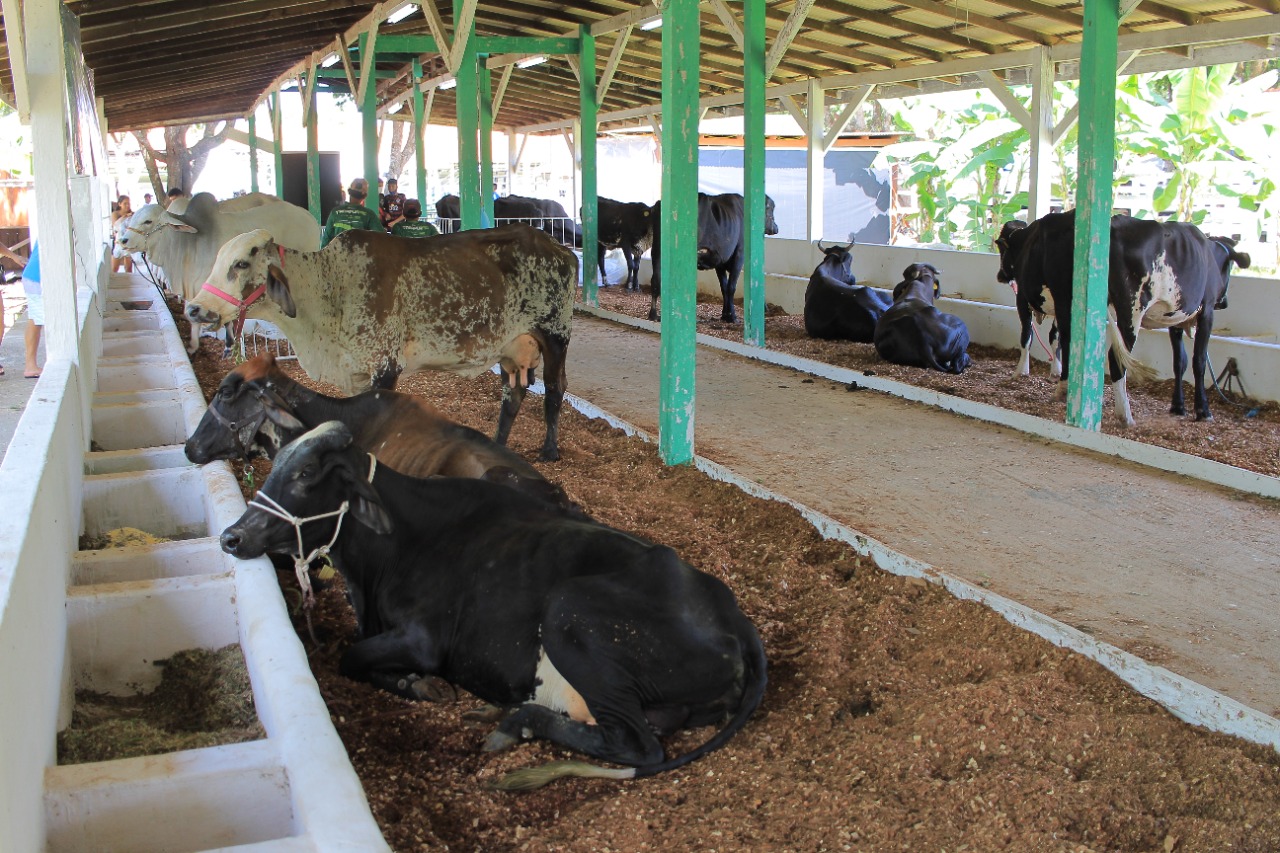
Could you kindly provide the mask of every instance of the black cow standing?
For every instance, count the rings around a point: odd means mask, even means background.
[[[1224,307],[1232,264],[1247,268],[1252,262],[1247,254],[1236,252],[1234,240],[1208,238],[1194,225],[1175,222],[1159,222],[1118,215],[1111,218],[1108,302],[1114,318],[1108,325],[1109,361],[1117,414],[1126,427],[1134,424],[1127,393],[1127,374],[1132,371],[1141,378],[1154,378],[1154,371],[1131,356],[1138,328],[1168,329],[1173,353],[1174,386],[1170,412],[1185,415],[1183,380],[1187,361],[1181,333],[1195,329],[1193,366],[1196,420],[1211,419],[1204,379],[1215,308]],[[1019,293],[1035,311],[1055,315],[1060,329],[1070,329],[1076,211],[1047,215],[1009,236],[1001,250],[1001,279],[1017,281]],[[1062,335],[1063,381],[1059,381],[1058,396],[1063,396],[1070,351],[1069,335]]]
[[[621,202],[601,196],[598,200],[598,234],[599,246],[598,263],[602,286],[608,286],[604,263],[606,249],[620,248],[628,265],[627,290],[639,292],[639,268],[641,256],[653,243],[655,209],[641,202]]]
[[[850,253],[853,243],[824,247],[819,240],[818,247],[824,254],[824,259],[813,272],[805,292],[804,319],[806,333],[813,338],[873,343],[876,324],[891,304],[890,299],[878,291],[856,284],[856,279],[851,270],[852,257]]]
[[[258,496],[220,539],[225,552],[247,559],[269,552],[293,554],[332,543],[331,557],[346,583],[362,638],[342,654],[341,673],[418,699],[414,684],[436,675],[510,711],[484,744],[487,751],[507,748],[525,738],[538,737],[631,769],[610,770],[581,762],[552,764],[507,775],[501,785],[511,789],[533,788],[564,775],[637,778],[677,768],[724,745],[745,724],[764,696],[767,663],[758,633],[722,582],[685,564],[671,549],[572,515],[512,489],[481,480],[445,478],[416,479],[397,474],[351,446],[351,434],[343,424],[330,421],[282,449]],[[658,735],[726,721],[723,728],[693,751],[667,760]]]
[[[509,195],[496,198],[493,203],[495,226],[518,222],[531,225],[550,234],[563,244],[581,248],[583,239],[580,225],[573,221],[563,206],[555,200]],[[436,203],[437,216],[442,220],[440,230],[444,232],[456,230],[461,215],[460,198],[452,193],[440,198]]]
[[[894,287],[892,307],[887,310],[877,325],[874,336],[875,347],[881,357],[893,363],[927,368],[960,375],[969,365],[971,360],[967,352],[969,336],[966,326],[959,317],[941,312],[933,304],[940,290],[940,273],[933,265],[916,263],[908,266],[903,273],[903,281]]]
[[[702,270],[714,269],[719,280],[723,301],[721,321],[731,323],[737,321],[734,299],[744,260],[744,198],[735,192],[711,196],[700,192],[698,196],[698,212],[697,269]],[[661,213],[659,200],[653,207],[653,243],[651,253],[653,272],[651,283],[651,307],[648,319],[655,322],[658,318],[658,301],[660,294]],[[764,234],[775,235],[779,230],[774,219],[775,202],[766,194]]]

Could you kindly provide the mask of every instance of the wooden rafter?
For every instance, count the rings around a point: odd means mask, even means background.
[[[782,57],[790,47],[793,40],[804,24],[816,0],[797,0],[790,14],[776,36],[765,61],[765,76],[766,80],[772,76]]]

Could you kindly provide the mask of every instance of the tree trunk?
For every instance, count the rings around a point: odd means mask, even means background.
[[[203,135],[193,146],[187,146],[187,134],[192,125],[172,126],[164,128],[165,149],[159,152],[151,146],[145,131],[133,131],[138,141],[148,173],[157,198],[162,200],[166,197],[168,189],[179,188],[190,196],[195,183],[205,167],[210,152],[225,141],[233,126],[233,122],[228,121],[215,131],[212,125],[200,125]],[[164,164],[166,174],[162,180],[159,169],[160,162]],[[168,187],[163,184],[167,179]]]
[[[414,158],[416,147],[416,141],[412,123],[403,121],[392,121],[392,136],[388,177],[398,180],[404,169]]]

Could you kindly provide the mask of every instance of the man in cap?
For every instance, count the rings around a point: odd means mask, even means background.
[[[368,182],[363,178],[357,178],[352,181],[348,189],[348,201],[334,207],[327,218],[322,237],[322,248],[340,233],[353,229],[377,231],[384,230],[378,214],[364,206],[368,191]]]
[[[421,206],[418,199],[407,199],[404,205],[403,218],[393,226],[391,232],[394,236],[409,237],[422,237],[437,236],[439,233],[435,226],[429,222],[420,220]]]

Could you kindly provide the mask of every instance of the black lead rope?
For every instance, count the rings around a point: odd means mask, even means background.
[[[1215,390],[1222,401],[1234,407],[1245,411],[1244,418],[1252,418],[1259,414],[1261,407],[1247,403],[1239,403],[1226,396],[1220,383],[1225,384],[1230,391],[1233,379],[1239,386],[1239,393],[1246,401],[1249,399],[1242,380],[1239,375],[1237,366],[1234,358],[1229,358],[1220,376],[1215,373],[1212,362],[1206,351],[1206,357],[1209,374],[1212,380]]]

